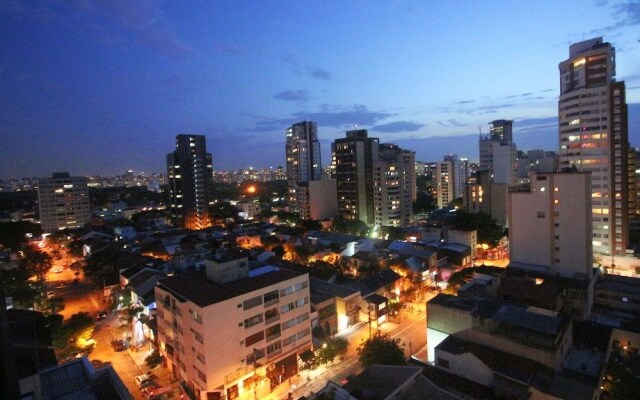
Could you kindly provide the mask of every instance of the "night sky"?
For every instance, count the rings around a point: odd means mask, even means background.
[[[49,175],[56,170],[80,175],[119,174],[130,168],[137,172],[166,172],[165,154],[173,149],[177,133],[205,134],[216,170],[284,165],[284,128],[305,119],[318,122],[324,165],[329,163],[330,142],[350,128],[368,128],[371,135],[416,151],[418,160],[435,162],[450,152],[478,160],[478,128],[487,133],[490,120],[505,118],[515,120],[517,148],[557,150],[558,63],[568,57],[568,44],[601,35],[616,47],[618,80],[626,80],[630,113],[630,143],[640,146],[640,3],[603,1],[281,1],[95,1],[91,0],[25,1],[1,0],[0,9],[0,178]]]

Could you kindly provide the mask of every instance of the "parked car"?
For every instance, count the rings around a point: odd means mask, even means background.
[[[113,346],[114,351],[118,352],[126,350],[127,347],[125,342],[122,340],[112,340],[111,342],[112,348]]]
[[[101,320],[107,317],[107,311],[103,310],[101,311],[97,312],[96,317],[97,320]]]
[[[147,387],[158,386],[147,374],[143,374],[135,377],[134,380],[138,388],[142,390],[143,389]]]
[[[142,389],[143,398],[147,400],[155,400],[160,399],[165,397],[162,395],[168,394],[172,392],[171,386],[162,386],[164,387],[157,386],[155,387],[149,386]]]

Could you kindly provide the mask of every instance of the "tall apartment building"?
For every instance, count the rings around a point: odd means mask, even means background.
[[[38,196],[41,226],[44,232],[49,233],[62,229],[70,229],[82,227],[89,223],[91,219],[91,213],[89,201],[89,197],[86,177],[71,177],[69,173],[53,173],[51,178],[38,179]]]
[[[360,220],[371,226],[398,226],[410,223],[413,218],[412,208],[416,193],[415,152],[402,149],[393,144],[379,144],[378,138],[369,138],[366,130],[355,130],[346,132],[346,138],[336,139],[332,145],[332,163],[337,184],[338,214],[349,220]]]
[[[624,82],[615,82],[615,50],[610,43],[603,42],[602,38],[595,38],[570,45],[570,57],[559,64],[560,75],[559,120],[559,168],[575,168],[580,171],[591,173],[592,185],[592,200],[593,252],[604,255],[624,254],[628,243],[628,144],[627,111]]]
[[[170,208],[172,223],[176,226],[191,229],[202,229],[211,225],[208,208],[211,202],[211,193],[213,186],[213,177],[212,158],[211,154],[206,152],[206,139],[204,135],[197,135],[181,134],[176,136],[176,151],[167,154],[168,179],[170,194]]]
[[[230,257],[218,260],[207,260],[206,277],[199,273],[184,273],[161,281],[155,289],[159,348],[175,378],[181,381],[181,390],[197,399],[265,398],[275,387],[298,373],[298,356],[312,347],[310,315],[309,274],[268,266],[249,270],[247,257]]]
[[[373,187],[373,175],[374,165],[379,159],[379,138],[369,138],[367,130],[353,130],[346,132],[346,137],[337,139],[332,143],[332,161],[334,172],[334,176],[337,182],[338,210],[339,215],[348,220],[360,220],[369,225],[374,224]]]
[[[436,173],[437,199],[437,204],[439,208],[444,208],[453,200],[463,197],[468,177],[467,165],[469,161],[462,159],[457,155],[447,155],[442,162],[437,162]]]
[[[374,225],[379,226],[400,226],[409,224],[413,219],[413,203],[416,191],[415,170],[415,152],[408,150],[404,150],[393,144],[380,144],[379,149],[379,161],[375,163],[373,176],[374,194],[373,198],[374,206]]]
[[[322,171],[320,145],[317,136],[317,126],[316,122],[304,121],[288,127],[286,133],[285,151],[286,157],[286,169],[288,185],[288,196],[289,204],[293,206],[301,215],[302,219],[310,219],[310,208],[307,182],[320,180]]]
[[[519,266],[536,269],[540,272],[578,278],[591,278],[593,262],[592,258],[591,227],[592,198],[591,177],[589,173],[565,173],[531,174],[529,191],[510,192],[509,213],[509,239],[511,266]]]
[[[479,141],[480,157],[480,164],[479,169],[491,171],[493,181],[496,183],[505,183],[512,186],[516,180],[516,160],[517,152],[516,147],[512,140],[512,127],[513,121],[509,120],[496,120],[491,122],[490,134],[486,136],[481,136]]]

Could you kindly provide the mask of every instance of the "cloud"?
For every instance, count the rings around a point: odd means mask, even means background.
[[[538,132],[542,130],[547,131],[553,129],[557,134],[558,120],[558,116],[550,116],[552,117],[528,118],[520,119],[514,121],[513,127],[515,132],[521,133],[525,133]]]
[[[447,119],[449,120],[441,121],[436,121],[437,124],[443,127],[461,127],[466,126],[466,124],[460,121],[453,119]]]
[[[602,28],[595,29],[589,32],[590,35],[610,34],[627,27],[633,27],[640,24],[640,4],[636,1],[628,1],[614,4],[609,7],[611,11],[612,16],[617,22]],[[597,5],[608,6],[608,4],[605,3]]]
[[[226,43],[214,43],[213,48],[217,51],[221,53],[237,56],[243,55],[247,52],[245,48],[234,44]]]
[[[330,72],[324,69],[320,68],[312,68],[309,72],[312,77],[315,78],[324,80],[329,81],[332,79]]]
[[[424,127],[424,124],[417,123],[410,121],[397,121],[389,123],[375,126],[374,126],[369,129],[376,131],[390,133],[404,132],[417,131]]]
[[[320,111],[300,111],[293,114],[287,118],[275,118],[244,114],[243,115],[256,119],[255,125],[247,130],[257,132],[280,131],[295,122],[300,121],[308,120],[316,122],[320,126],[339,128],[350,127],[355,125],[368,126],[373,126],[385,119],[397,115],[386,111],[371,111],[364,105],[352,105],[348,106],[340,105],[329,105],[325,104],[320,106]]]
[[[528,93],[524,93],[519,96],[523,97],[527,97],[532,95],[532,93],[530,92],[526,92]]]
[[[174,28],[169,22],[160,2],[155,0],[142,0],[130,1],[122,0],[118,1],[99,2],[93,3],[94,8],[101,8],[108,15],[115,20],[118,25],[127,30],[138,40],[143,44],[170,57],[181,59],[188,57],[193,50],[189,45],[179,38]],[[91,4],[88,0],[84,0],[86,4]]]
[[[296,52],[292,51],[286,51],[282,56],[282,61],[286,63],[295,67],[295,71],[298,75],[304,70],[311,78],[318,79],[328,81],[332,80],[332,76],[330,72],[323,68],[318,67],[310,65],[300,60],[299,56]]]
[[[465,100],[461,101],[458,101],[457,104],[467,104],[472,103],[476,100]]]
[[[304,103],[311,98],[305,90],[286,90],[288,91],[283,91],[276,94],[274,98],[282,100],[295,102],[300,103]]]

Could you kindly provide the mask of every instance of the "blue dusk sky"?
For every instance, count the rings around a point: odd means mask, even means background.
[[[318,122],[324,165],[329,163],[330,142],[354,127],[369,129],[370,135],[415,151],[419,161],[436,161],[451,153],[478,160],[478,131],[487,132],[490,120],[513,118],[517,148],[557,150],[558,63],[568,57],[570,43],[601,36],[616,47],[618,80],[626,80],[631,145],[640,145],[640,3],[636,1],[373,1],[234,1],[75,0],[25,1],[1,0],[0,13],[0,178],[49,175],[56,170],[80,175],[119,174],[130,168],[137,172],[166,172],[165,154],[173,150],[177,133],[205,134],[216,170],[283,165],[285,128],[304,119]]]

